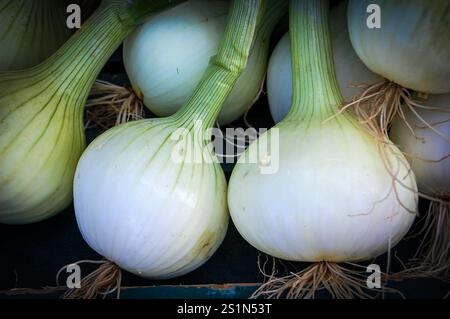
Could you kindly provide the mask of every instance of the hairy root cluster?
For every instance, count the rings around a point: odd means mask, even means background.
[[[106,130],[107,129],[127,122],[141,119],[145,117],[143,102],[141,100],[134,92],[131,88],[119,86],[105,81],[97,80],[94,85],[91,91],[90,98],[87,102],[86,106],[85,125],[86,128],[99,127]]]
[[[365,88],[363,93],[352,101],[341,108],[340,113],[350,109],[360,122],[365,125],[374,136],[384,141],[388,136],[390,126],[396,117],[401,118],[408,127],[413,135],[415,136],[414,130],[408,121],[406,115],[405,110],[409,110],[422,123],[424,128],[428,128],[448,140],[450,138],[435,129],[434,125],[442,123],[429,123],[424,119],[420,115],[417,111],[419,109],[443,112],[449,112],[445,108],[428,106],[418,102],[418,99],[413,97],[409,90],[393,82],[388,82],[384,81],[367,86],[361,86]],[[423,94],[418,93],[419,99]]]
[[[401,293],[394,289],[386,287],[382,287],[375,289],[368,289],[367,280],[370,273],[366,272],[366,268],[361,266],[349,263],[342,265],[336,263],[323,261],[315,263],[300,271],[295,273],[291,271],[288,275],[277,277],[278,272],[274,258],[270,275],[265,271],[267,260],[262,266],[259,259],[258,264],[260,271],[265,276],[265,281],[253,294],[250,298],[260,298],[277,299],[281,298],[296,299],[314,299],[318,292],[325,290],[330,294],[333,299],[351,299],[355,298],[372,299],[382,293]],[[380,274],[380,279],[386,278],[385,274]]]
[[[391,277],[398,280],[412,278],[435,278],[450,282],[450,200],[430,200],[429,208],[423,219],[423,225],[416,235],[421,237],[422,240],[413,258],[406,265],[404,270]]]
[[[96,262],[90,261],[81,261],[75,264],[79,264],[84,262],[100,264],[99,268],[89,274],[81,280],[80,288],[76,288],[68,289],[63,295],[63,299],[94,299],[100,296],[104,298],[113,293],[116,292],[116,297],[120,299],[120,291],[122,275],[121,270],[116,264],[110,261],[105,260]],[[60,272],[68,267],[65,265],[57,274],[57,283]]]

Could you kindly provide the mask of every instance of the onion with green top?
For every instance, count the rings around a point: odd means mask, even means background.
[[[380,141],[374,137],[348,112],[338,112],[344,102],[335,75],[328,21],[328,1],[292,0],[290,8],[290,30],[293,83],[293,96],[291,110],[285,119],[254,141],[242,155],[234,169],[229,183],[228,202],[232,219],[241,235],[256,248],[272,256],[291,261],[310,262],[314,264],[298,273],[279,278],[275,275],[255,292],[255,296],[276,297],[314,297],[316,290],[326,288],[334,298],[347,298],[357,296],[365,297],[366,277],[338,264],[370,260],[384,253],[402,239],[414,221],[417,204],[417,188],[414,176],[404,156],[393,144],[386,140]]]
[[[137,95],[141,98],[148,109],[158,116],[167,116],[173,114],[185,104],[200,81],[210,61],[217,53],[221,37],[226,25],[229,1],[218,1],[190,0],[185,3],[151,18],[134,32],[125,42],[124,49],[124,63],[133,88]],[[227,124],[241,117],[252,105],[259,96],[265,76],[269,49],[270,34],[287,9],[286,1],[271,0],[268,4],[268,10],[252,47],[248,63],[218,117],[218,121],[222,124]]]
[[[76,217],[82,236],[92,248],[108,260],[106,268],[100,269],[98,274],[112,279],[103,287],[96,287],[95,281],[70,294],[79,296],[117,283],[117,279],[120,274],[119,267],[143,277],[163,279],[183,275],[199,267],[210,258],[220,245],[225,235],[229,218],[226,199],[226,179],[212,148],[210,129],[214,124],[222,106],[245,67],[265,5],[264,0],[235,0],[232,5],[226,29],[217,54],[211,61],[200,82],[188,102],[175,114],[166,118],[139,120],[114,127],[95,139],[82,156],[77,167],[74,183],[74,200]]]
[[[153,1],[137,0],[105,0],[95,13],[71,39],[49,58],[37,66],[28,70],[0,73],[0,223],[15,224],[25,224],[43,220],[58,213],[71,203],[74,171],[79,158],[85,147],[85,140],[83,124],[83,109],[91,87],[104,64],[125,38],[142,19],[144,15],[164,8],[168,3],[175,4],[177,1],[157,0]]]
[[[364,91],[363,85],[371,85],[375,83],[383,81],[382,77],[370,71],[359,58],[356,54],[351,44],[348,34],[346,13],[348,1],[343,1],[332,8],[330,16],[330,28],[334,62],[338,84],[345,101],[350,102]],[[269,105],[272,117],[276,123],[280,122],[288,113],[292,104],[292,70],[289,34],[285,34],[279,41],[270,58],[267,73],[267,93]]]

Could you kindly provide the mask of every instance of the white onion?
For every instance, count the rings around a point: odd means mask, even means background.
[[[233,171],[229,186],[228,202],[233,221],[241,234],[247,241],[260,250],[274,256],[288,260],[299,261],[332,261],[337,262],[366,260],[380,255],[400,240],[410,228],[415,216],[399,205],[400,201],[413,212],[416,204],[416,197],[413,192],[397,184],[398,200],[391,188],[392,178],[384,166],[375,140],[353,121],[341,117],[322,126],[318,122],[310,123],[294,121],[281,122],[277,127],[280,131],[280,159],[278,173],[270,175],[261,174],[259,164],[246,164],[240,160]],[[406,164],[395,167],[403,183],[414,190],[415,181]],[[258,151],[256,142],[249,147],[244,156],[256,156]],[[391,152],[403,159],[393,147]]]
[[[426,100],[417,98],[416,102],[436,108],[404,107],[404,118],[397,116],[392,124],[390,135],[392,139],[406,155],[417,178],[418,187],[422,196],[430,200],[428,208],[425,212],[418,235],[422,237],[422,241],[410,265],[410,271],[405,273],[404,277],[437,277],[446,280],[450,277],[450,157],[450,93],[440,95],[429,95]]]
[[[130,123],[113,128],[95,140],[88,148],[78,163],[74,185],[74,202],[78,224],[83,237],[90,247],[122,268],[141,276],[152,278],[167,278],[179,276],[196,268],[208,260],[223,240],[228,224],[228,215],[226,201],[226,181],[220,165],[180,164],[173,161],[171,157],[177,142],[169,137],[178,127],[169,121],[144,120]],[[193,142],[194,151],[198,151],[201,146]]]
[[[297,44],[292,46],[295,67],[294,82],[293,108],[287,117],[252,144],[241,157],[234,169],[229,183],[228,204],[233,221],[242,236],[256,248],[275,257],[295,261],[320,262],[347,262],[371,259],[385,252],[402,238],[413,223],[417,202],[416,182],[405,158],[395,146],[381,144],[348,113],[335,114],[343,101],[333,73],[333,60],[329,43],[325,11],[328,5],[326,1],[298,0],[291,2],[291,42],[294,38]],[[279,147],[269,145],[267,151],[261,151],[258,141],[271,140]],[[270,165],[279,168],[270,174],[265,174],[261,169]],[[384,158],[392,165],[391,170],[386,169]],[[259,159],[257,163],[249,162],[250,157]],[[393,181],[392,172],[396,172],[397,180]],[[275,136],[276,129],[279,133],[279,138]]]
[[[349,4],[348,19],[350,38],[356,52],[363,62],[374,72],[404,87],[421,92],[437,94],[450,92],[450,23],[449,18],[450,2],[446,0],[398,0],[394,1],[388,0],[351,0]],[[366,23],[370,14],[366,12],[369,4],[375,4],[380,7],[381,17],[381,28],[369,28]]]
[[[226,179],[212,147],[210,129],[214,124],[222,106],[245,67],[260,19],[263,8],[261,0],[237,0],[232,2],[230,17],[217,54],[211,62],[192,96],[180,111],[170,117],[137,121],[118,126],[106,132],[92,142],[81,158],[76,171],[74,186],[74,202],[77,221],[83,237],[93,249],[117,266],[143,277],[164,279],[182,275],[198,267],[208,260],[220,245],[226,233],[229,218],[226,197]]]
[[[25,70],[4,72],[0,73],[0,223],[15,224],[27,224],[44,220],[62,211],[72,202],[74,174],[78,160],[85,147],[85,139],[83,123],[83,110],[91,87],[106,62],[144,14],[153,13],[155,3],[145,3],[137,0],[131,4],[126,0],[109,1],[100,6],[91,18],[84,23],[83,28],[67,41],[54,55],[35,67]],[[161,0],[157,9],[162,10],[166,4]],[[172,5],[177,2],[164,0]],[[32,1],[36,6],[38,1]]]
[[[415,109],[420,118],[409,109],[404,109],[405,117],[413,131],[408,127],[404,120],[399,117],[393,122],[390,134],[391,138],[406,154],[417,179],[418,186],[420,191],[426,194],[439,197],[450,197],[450,94],[444,94],[440,95],[430,95],[425,101],[421,101],[424,105],[442,108],[442,110]],[[427,122],[433,129],[427,126],[423,121]]]
[[[227,19],[228,1],[190,0],[176,7],[150,19],[133,33],[125,42],[124,49],[124,61],[127,72],[134,90],[148,108],[158,116],[167,116],[176,112],[187,100],[193,92],[210,60],[217,52],[220,39],[224,31]],[[227,124],[240,117],[253,103],[258,94],[265,75],[269,44],[267,31],[260,34],[256,40],[246,68],[225,104],[218,119],[221,124]],[[273,26],[279,17],[267,19],[266,22]],[[277,10],[280,5],[273,1],[273,7]]]
[[[337,80],[345,101],[350,102],[353,98],[362,93],[364,89],[356,85],[369,85],[383,80],[383,78],[370,71],[358,57],[353,49],[348,35],[346,13],[347,1],[343,1],[332,10],[330,19],[333,54],[336,71]],[[290,110],[292,101],[292,70],[289,35],[287,32],[282,38],[277,45],[270,58],[267,74],[267,92],[270,110],[273,118],[276,123],[282,120]]]

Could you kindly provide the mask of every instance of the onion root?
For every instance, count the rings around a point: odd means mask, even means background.
[[[435,278],[450,282],[450,199],[445,200],[430,200],[428,211],[424,217],[424,223],[417,235],[423,236],[423,240],[411,261],[406,265],[405,270],[393,275],[393,279],[398,280],[416,278]]]
[[[108,260],[100,261],[100,267],[82,279],[80,284],[80,288],[75,288],[67,290],[63,295],[63,299],[95,299],[100,296],[104,298],[115,292],[118,300],[120,297],[120,291],[122,275],[120,267]]]
[[[259,259],[258,264],[260,271],[266,279],[264,283],[250,297],[254,299],[259,298],[277,299],[281,298],[294,299],[314,299],[319,291],[326,290],[330,294],[333,299],[351,299],[356,298],[373,299],[380,293],[397,293],[403,296],[400,292],[392,288],[384,287],[379,288],[370,292],[366,282],[369,275],[364,267],[349,263],[347,263],[348,267],[332,262],[323,261],[315,263],[296,273],[291,272],[287,276],[278,277],[275,262],[274,260],[270,275],[264,270],[266,263],[261,266]],[[388,278],[382,274],[380,274],[384,278]]]
[[[86,105],[86,114],[85,127],[88,128],[99,127],[105,130],[118,125],[131,121],[142,119],[145,117],[143,103],[139,97],[134,92],[131,88],[123,87],[101,80],[97,80],[92,88],[89,99]]]

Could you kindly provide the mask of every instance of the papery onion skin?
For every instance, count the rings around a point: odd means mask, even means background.
[[[1,0],[0,5],[0,71],[15,70],[19,70],[34,66],[43,61],[56,51],[71,35],[74,31],[67,27],[66,22],[67,15],[66,8],[70,1],[62,0],[58,1],[50,0]]]
[[[437,94],[450,92],[450,3],[446,0],[398,0],[394,1],[384,0],[350,0],[348,11],[348,22],[351,41],[356,52],[363,62],[374,72],[406,88],[425,93]],[[367,19],[371,13],[367,13],[367,7],[371,4],[379,5],[381,12],[381,28],[368,28]]]
[[[124,61],[127,72],[134,90],[148,108],[158,116],[167,116],[174,113],[183,106],[193,92],[210,60],[217,52],[220,39],[227,23],[228,1],[189,0],[188,2],[152,18],[139,28],[125,41],[124,50]],[[224,105],[218,119],[221,124],[227,124],[235,120],[244,114],[258,96],[265,75],[269,44],[268,33],[263,31],[256,39],[247,66]],[[280,5],[274,4],[275,10],[279,10]]]
[[[140,276],[156,279],[164,279],[176,277],[189,272],[206,262],[221,244],[226,232],[229,218],[226,202],[226,179],[219,164],[204,165],[199,163],[174,163],[171,157],[177,142],[171,139],[171,135],[177,129],[177,125],[169,120],[145,120],[125,124],[108,131],[95,140],[87,149],[79,163],[74,184],[74,202],[77,220],[81,233],[90,247],[122,268]],[[200,146],[193,142],[198,151]]]
[[[330,18],[333,53],[338,83],[345,101],[349,102],[364,91],[364,87],[356,87],[363,85],[368,85],[383,81],[382,77],[370,71],[358,57],[355,52],[352,46],[348,35],[346,13],[347,1],[343,1],[332,9]],[[270,110],[272,117],[276,123],[280,122],[287,114],[291,108],[292,98],[292,70],[289,35],[287,32],[279,41],[270,58],[267,73],[267,93]]]
[[[403,120],[399,117],[393,122],[390,133],[391,140],[396,143],[402,151],[404,151],[416,176],[418,185],[420,191],[430,196],[444,198],[450,198],[450,160],[449,156],[450,152],[450,94],[443,94],[441,95],[429,95],[428,99],[418,101],[431,107],[442,108],[442,110],[415,109],[421,118],[433,127],[434,131],[424,123],[409,109],[404,110],[407,121],[414,131],[414,134]]]

